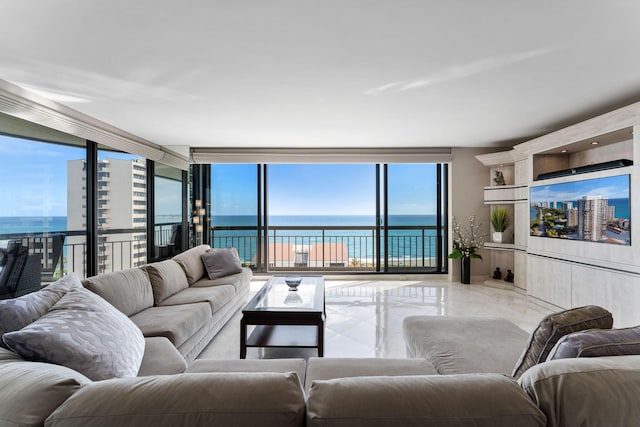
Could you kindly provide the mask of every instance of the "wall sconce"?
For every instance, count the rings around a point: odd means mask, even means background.
[[[204,218],[206,212],[202,205],[202,201],[197,199],[198,200],[194,200],[194,207],[193,213],[192,224],[194,225],[196,245],[202,244],[204,226],[203,228]]]

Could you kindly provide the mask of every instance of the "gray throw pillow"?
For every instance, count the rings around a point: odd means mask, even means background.
[[[553,348],[546,360],[552,360],[565,358],[588,357],[614,356],[629,355],[640,355],[640,326],[620,329],[594,329],[577,332],[562,337]]]
[[[204,264],[209,277],[211,280],[233,274],[241,273],[242,267],[239,259],[231,248],[219,248],[217,249],[211,249],[201,255],[202,260]]]
[[[49,311],[72,287],[82,288],[80,280],[74,273],[70,274],[47,286],[38,291],[14,299],[0,300],[0,336],[8,332],[12,332],[21,329],[37,320]]]
[[[577,331],[588,329],[610,329],[613,325],[613,319],[611,313],[602,307],[592,305],[570,309],[549,315],[543,318],[530,337],[528,342],[515,367],[512,376],[517,379],[528,369],[536,364],[544,362],[552,349],[561,337]]]
[[[99,296],[86,289],[74,287],[65,295],[41,318],[20,330],[4,334],[3,339],[8,348],[28,360],[52,363],[64,366],[77,371],[94,381],[119,377],[132,377],[137,375],[143,358],[145,343],[144,338],[139,328],[127,317]]]

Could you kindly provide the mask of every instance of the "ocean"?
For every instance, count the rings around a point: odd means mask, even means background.
[[[269,227],[276,229],[269,232],[271,242],[284,244],[307,245],[323,242],[346,245],[349,259],[355,259],[371,261],[375,258],[375,234],[376,218],[372,215],[308,216],[294,216],[274,215],[269,217]],[[427,228],[436,226],[436,215],[390,215],[388,219],[390,228],[388,232],[389,246],[389,257],[393,259],[410,259],[435,258],[437,251],[436,230]],[[243,259],[251,259],[255,256],[257,230],[213,230],[214,246],[233,246],[237,247]],[[215,227],[255,227],[257,223],[257,216],[232,216],[214,215],[212,220]],[[355,229],[329,229],[332,227],[359,227]],[[306,229],[294,229],[290,227],[300,227]],[[277,227],[288,227],[281,230]],[[401,227],[417,227],[410,229]]]
[[[375,256],[375,232],[376,218],[372,215],[310,216],[296,216],[274,215],[269,217],[269,226],[277,229],[270,232],[271,242],[307,245],[324,241],[337,244],[343,244],[347,247],[349,258],[354,258],[372,260]],[[425,227],[436,227],[436,215],[389,215],[390,229],[388,233],[389,243],[389,257],[399,259],[432,258],[436,256],[436,230]],[[0,235],[27,233],[55,232],[67,230],[67,218],[63,216],[52,216],[48,217],[0,217]],[[243,260],[251,260],[256,254],[257,230],[213,230],[214,246],[236,246]],[[249,215],[214,215],[212,220],[215,227],[256,227],[258,217]],[[169,223],[179,221],[179,216],[167,215],[157,218],[157,223]],[[276,227],[315,227],[314,229],[296,230],[283,230]],[[357,229],[330,230],[325,227],[361,227]],[[402,229],[402,227],[419,227],[415,229]]]

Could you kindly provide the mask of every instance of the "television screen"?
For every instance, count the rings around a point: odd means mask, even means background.
[[[532,236],[588,241],[624,245],[631,245],[630,230],[630,175],[616,176],[575,181],[571,182],[530,187],[530,232]]]

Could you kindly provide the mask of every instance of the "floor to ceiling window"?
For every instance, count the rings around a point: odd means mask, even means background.
[[[98,242],[98,258],[97,273],[115,271],[142,265],[147,262],[147,239],[146,235],[147,213],[147,181],[146,160],[139,156],[100,148],[98,152],[98,186],[97,196],[98,210],[97,214]]]
[[[387,196],[385,229],[387,230],[385,237],[386,256],[382,255],[389,270],[404,269],[432,269],[438,266],[439,235],[438,230],[438,164],[391,164],[386,167],[386,192]]]
[[[86,173],[86,148],[83,140],[76,141],[75,145],[49,142],[14,136],[0,135],[0,180],[3,184],[0,188],[0,247],[4,250],[0,276],[0,287],[8,284],[10,270],[22,268],[24,274],[13,274],[21,281],[32,281],[37,278],[37,284],[51,282],[65,274],[75,272],[81,277],[85,275]],[[7,252],[15,251],[16,259],[24,256],[24,263],[7,265]]]
[[[376,244],[376,166],[369,164],[280,164],[268,166],[267,180],[269,240],[269,268],[273,270],[284,269],[375,270]]]
[[[183,171],[177,168],[159,163],[154,163],[154,236],[155,252],[153,256],[157,258],[165,258],[176,254],[186,249],[183,245],[183,233],[187,231],[183,229],[183,202],[185,198],[183,194]]]
[[[446,243],[446,164],[281,164],[259,165],[213,165],[211,170],[212,216],[213,220],[211,244],[215,247],[236,246],[239,250],[244,262],[261,271],[299,271],[446,272],[446,263],[443,253]]]
[[[212,228],[211,241],[213,247],[235,247],[238,251],[243,265],[256,266],[259,257],[258,250],[259,231],[258,182],[259,166],[254,164],[223,164],[211,168],[211,210]]]

